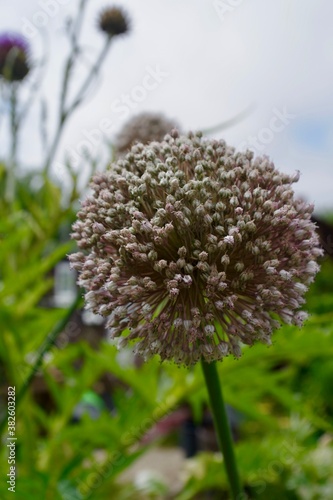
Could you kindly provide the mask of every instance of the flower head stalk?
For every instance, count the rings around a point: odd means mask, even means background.
[[[135,145],[125,157],[112,165],[108,171],[94,177],[92,184],[93,193],[83,203],[72,233],[82,251],[71,256],[71,264],[79,273],[79,284],[86,289],[86,304],[92,311],[108,318],[107,324],[113,338],[124,334],[123,343],[136,340],[136,351],[146,356],[159,354],[163,360],[189,365],[203,359],[209,362],[221,359],[228,354],[241,356],[241,344],[251,345],[258,341],[270,344],[273,330],[283,322],[301,326],[307,314],[299,309],[304,303],[303,296],[318,270],[316,259],[321,254],[314,225],[310,219],[314,207],[294,197],[292,186],[300,174],[290,175],[280,173],[267,156],[254,158],[252,152],[239,153],[222,141],[202,139],[201,134],[180,135],[174,131],[161,142]]]

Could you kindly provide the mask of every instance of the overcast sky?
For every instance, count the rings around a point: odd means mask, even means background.
[[[207,129],[231,118],[251,106],[251,112],[241,121],[225,130],[214,133],[213,137],[222,137],[239,149],[250,147],[258,153],[270,155],[279,169],[291,172],[300,169],[302,176],[295,190],[309,201],[314,202],[318,210],[333,209],[332,189],[333,183],[333,0],[219,0],[119,0],[117,4],[127,10],[132,26],[128,36],[115,39],[99,79],[92,87],[88,101],[76,113],[66,129],[57,158],[61,162],[65,151],[74,153],[80,151],[80,143],[89,137],[95,140],[104,122],[108,124],[107,137],[111,139],[130,115],[146,110],[159,111],[176,120],[184,130]],[[32,57],[37,58],[48,43],[48,64],[42,92],[49,105],[50,134],[55,122],[62,67],[69,46],[64,31],[65,21],[78,5],[78,0],[0,0],[0,31],[15,31],[26,35],[30,43]],[[38,107],[34,106],[22,135],[21,160],[29,165],[41,163],[38,127]],[[103,35],[96,30],[96,19],[101,8],[108,4],[105,0],[90,0],[82,37],[89,59],[93,60],[103,42]],[[1,128],[2,156],[6,148],[6,134]],[[77,84],[83,70],[82,66],[77,73]]]

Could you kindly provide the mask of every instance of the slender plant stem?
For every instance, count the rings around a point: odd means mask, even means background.
[[[57,339],[60,333],[63,331],[75,310],[77,309],[82,299],[81,294],[80,292],[67,310],[65,316],[56,324],[43,343],[40,348],[35,362],[29,374],[19,392],[17,399],[17,404],[21,400],[32,381],[34,377],[41,365],[43,360],[44,355],[48,352]]]
[[[10,86],[10,130],[11,142],[9,163],[8,167],[7,176],[6,192],[5,195],[8,202],[13,202],[14,198],[15,190],[15,175],[17,164],[17,147],[18,131],[19,125],[17,117],[17,87],[16,82],[12,82]]]
[[[83,101],[90,86],[93,80],[93,78],[97,76],[104,60],[110,47],[112,37],[107,37],[104,45],[96,61],[91,68],[71,104],[69,104],[65,109],[65,104],[69,80],[74,60],[70,60],[66,69],[66,74],[63,86],[61,101],[61,106],[58,126],[54,138],[46,159],[44,170],[45,174],[47,174],[50,168],[52,160],[53,160],[56,152],[66,123],[69,117]]]
[[[242,489],[237,467],[230,428],[226,412],[219,378],[215,362],[208,363],[203,360],[201,362],[204,376],[209,396],[212,413],[219,444],[221,450],[223,454],[225,466],[231,489],[233,499],[238,500],[242,498]]]
[[[62,134],[64,125],[68,117],[68,110],[66,110],[66,104],[69,84],[77,57],[80,52],[79,39],[85,12],[88,0],[81,0],[75,20],[70,28],[71,34],[70,33],[71,51],[66,62],[63,77],[59,107],[59,116],[57,128],[51,145],[49,148],[45,162],[44,171],[47,174],[51,165],[52,160],[53,160],[59,144]]]
[[[57,323],[48,335],[41,346],[38,351],[36,360],[24,382],[20,389],[16,398],[16,407],[18,407],[21,402],[35,375],[39,369],[42,363],[44,355],[47,353],[55,342],[57,338],[63,331],[75,310],[78,308],[82,300],[81,293],[78,293],[76,298],[67,310],[64,317],[60,320]],[[7,421],[7,416],[5,415],[4,419],[0,423],[0,435]]]
[[[69,115],[80,105],[84,98],[89,87],[93,80],[93,78],[97,76],[110,47],[112,39],[112,37],[108,36],[105,41],[104,45],[99,55],[77,93],[76,97],[68,108],[66,113]]]
[[[256,104],[252,103],[242,110],[242,111],[231,118],[211,127],[202,130],[203,134],[206,135],[212,134],[231,127],[239,123],[240,122],[252,113],[256,108]]]

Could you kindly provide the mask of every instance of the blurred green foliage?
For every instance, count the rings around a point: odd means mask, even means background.
[[[16,427],[17,443],[17,474],[16,495],[27,500],[38,498],[53,499],[168,498],[168,487],[157,480],[147,481],[144,487],[119,481],[122,472],[157,442],[144,439],[147,433],[159,420],[187,401],[199,419],[207,399],[200,367],[188,370],[154,359],[137,367],[129,351],[119,351],[105,339],[95,348],[81,340],[61,348],[51,344],[29,390],[17,405]],[[333,403],[332,398],[333,376],[333,262],[325,257],[319,277],[308,293],[308,308],[312,315],[303,329],[286,326],[275,334],[273,347],[259,345],[245,349],[240,361],[229,358],[218,365],[227,403],[242,415],[239,438],[236,449],[240,470],[249,498],[323,499],[333,497],[333,484],[329,466],[333,458]],[[0,291],[0,315],[3,327],[0,343],[1,375],[1,398],[5,406],[7,385],[15,385],[17,394],[36,362],[36,353],[53,327],[65,315],[66,310],[42,306],[41,299],[52,286],[53,280],[50,270],[73,249],[72,242],[58,243],[61,227],[68,227],[72,219],[75,197],[64,207],[59,186],[45,178],[40,188],[36,192],[26,180],[17,184],[15,200],[11,203],[1,202],[0,239],[1,286]],[[183,489],[175,496],[181,500],[199,498],[203,491],[210,490],[214,498],[228,498],[226,479],[221,471],[221,455],[212,453],[203,453],[186,462],[183,473]],[[72,421],[75,410],[85,396],[105,374],[112,374],[117,383],[113,394],[114,410],[110,412],[104,405],[94,418],[86,411],[77,422]],[[38,381],[44,385],[52,404],[44,406],[35,395],[34,384]],[[7,470],[7,450],[4,445],[1,454],[1,470]],[[0,498],[8,498],[7,484],[1,482]],[[2,438],[4,444],[7,435],[5,427]],[[6,172],[2,169],[2,181]]]

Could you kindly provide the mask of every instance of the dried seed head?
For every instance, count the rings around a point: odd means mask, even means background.
[[[228,354],[240,356],[240,343],[251,345],[256,341],[270,343],[272,332],[279,324],[277,319],[300,326],[306,314],[299,310],[304,301],[303,296],[318,270],[316,259],[320,253],[315,227],[310,218],[313,207],[294,197],[291,185],[297,179],[279,172],[266,156],[254,159],[249,153],[237,153],[223,141],[202,139],[200,134],[179,135],[174,131],[161,142],[135,145],[124,158],[113,164],[108,172],[95,176],[92,185],[93,193],[83,203],[72,233],[82,251],[71,256],[72,266],[79,271],[79,284],[87,290],[86,303],[93,311],[108,317],[108,325],[114,338],[129,330],[126,341],[136,341],[136,350],[146,356],[159,354],[162,358],[189,365],[203,358],[208,361],[221,359]]]
[[[109,37],[121,35],[127,33],[129,29],[129,22],[126,13],[121,8],[115,7],[106,7],[100,14],[98,21],[98,26],[100,30],[107,34]]]

